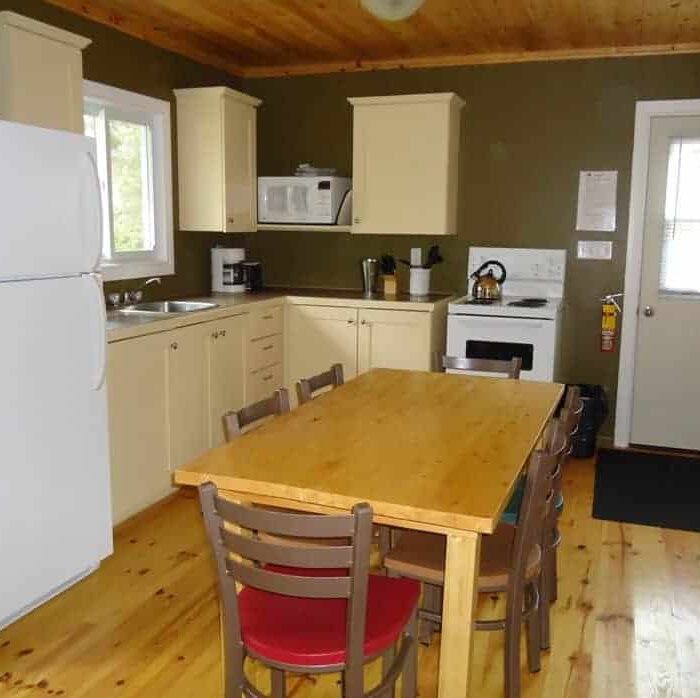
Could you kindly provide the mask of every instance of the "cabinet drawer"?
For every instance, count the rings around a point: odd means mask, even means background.
[[[275,364],[282,363],[282,358],[283,346],[282,335],[274,335],[272,336],[251,340],[248,345],[248,367],[249,371],[254,371],[261,368]]]
[[[251,312],[249,323],[249,335],[252,340],[277,334],[281,334],[283,329],[283,307],[281,306],[269,307]]]
[[[246,402],[249,404],[268,397],[277,389],[282,387],[283,379],[282,364],[276,364],[253,371],[248,374],[246,388]]]

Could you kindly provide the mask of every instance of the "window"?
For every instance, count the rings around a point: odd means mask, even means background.
[[[700,141],[678,138],[671,141],[669,156],[661,262],[660,289],[662,293],[683,293],[700,294],[700,276],[697,270],[697,262],[700,257],[700,198],[698,194],[700,187]]]
[[[106,280],[134,278],[174,273],[170,115],[170,103],[93,82],[84,81],[84,133],[96,140],[98,172],[103,196],[103,253],[101,271]]]

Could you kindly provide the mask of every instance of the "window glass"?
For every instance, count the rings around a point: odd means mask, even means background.
[[[150,140],[149,128],[145,125],[121,120],[109,119],[109,135],[111,186],[113,254],[141,251],[152,251],[154,247],[152,198],[151,193]]]
[[[700,256],[700,175],[700,140],[675,139],[670,145],[661,259],[660,290],[667,293],[700,293],[700,274],[697,269]]]

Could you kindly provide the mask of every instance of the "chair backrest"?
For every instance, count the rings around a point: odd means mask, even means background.
[[[245,428],[260,420],[285,413],[290,411],[289,395],[287,389],[279,388],[270,397],[249,405],[237,411],[231,411],[224,414],[222,419],[227,442],[240,435]]]
[[[329,387],[336,388],[344,383],[343,368],[341,364],[337,363],[331,366],[329,370],[311,377],[299,380],[297,384],[297,391],[299,404],[303,404],[313,399],[314,393],[324,388]]]
[[[451,370],[477,372],[485,372],[503,374],[512,379],[519,379],[522,366],[522,359],[519,357],[514,357],[511,361],[444,356],[442,358],[442,368],[445,370]]]
[[[554,459],[553,466],[554,468],[550,476],[551,486],[553,493],[555,502],[561,493],[563,468],[571,449],[569,425],[561,416],[550,421],[545,438],[545,449]],[[552,506],[552,514],[556,514]]]
[[[555,456],[544,450],[537,450],[531,456],[527,471],[525,489],[518,520],[513,548],[511,571],[509,575],[508,604],[514,603],[513,612],[518,616],[522,610],[522,590],[524,585],[529,557],[535,545],[541,545],[545,523],[548,518],[550,508],[553,504],[553,495],[551,487],[551,476],[555,466]]]
[[[217,564],[219,591],[224,611],[224,630],[227,647],[238,647],[242,641],[236,582],[270,593],[305,598],[339,598],[349,600],[346,619],[347,667],[362,665],[372,529],[372,509],[368,503],[356,504],[349,515],[324,515],[285,513],[242,505],[220,498],[213,482],[199,486],[199,496],[208,536]],[[348,541],[346,545],[312,545],[304,539],[342,538]],[[258,537],[258,533],[289,537],[281,544],[273,538]],[[324,569],[323,576],[315,576],[314,570]]]

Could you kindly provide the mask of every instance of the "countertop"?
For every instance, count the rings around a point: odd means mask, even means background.
[[[438,306],[453,300],[456,296],[447,294],[431,294],[425,297],[414,297],[404,293],[393,296],[376,295],[370,298],[365,297],[362,291],[344,289],[270,288],[257,293],[219,294],[186,299],[216,303],[218,307],[207,310],[188,313],[166,314],[126,314],[111,310],[107,314],[107,342],[113,342],[218,319],[236,314],[236,310],[247,312],[255,306],[262,307],[286,303],[362,307],[429,312]]]

